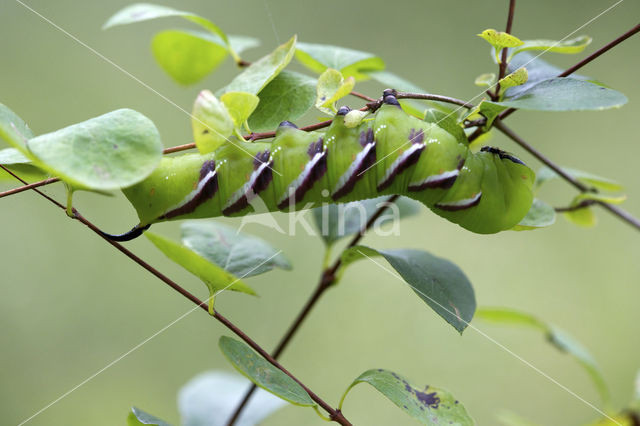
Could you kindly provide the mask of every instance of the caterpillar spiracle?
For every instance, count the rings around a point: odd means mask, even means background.
[[[494,147],[484,147],[478,152],[472,152],[465,141],[460,141],[435,123],[427,122],[406,114],[391,91],[385,91],[383,102],[372,118],[354,127],[347,127],[343,121],[350,108],[342,107],[326,131],[304,132],[288,122],[281,123],[272,142],[244,142],[226,143],[209,154],[189,154],[163,158],[158,168],[142,182],[123,191],[137,211],[141,223],[127,233],[109,237],[121,241],[133,239],[154,223],[176,219],[224,216],[240,216],[254,212],[252,201],[258,196],[268,211],[290,211],[313,207],[326,203],[339,203],[366,199],[388,194],[404,195],[420,202],[442,217],[476,233],[489,234],[512,228],[526,215],[532,203],[532,186],[535,173],[516,157]]]

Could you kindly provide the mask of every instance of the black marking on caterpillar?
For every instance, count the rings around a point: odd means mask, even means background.
[[[309,146],[307,152],[311,160],[306,164],[304,169],[298,176],[289,186],[286,190],[284,196],[278,204],[278,208],[282,210],[294,205],[298,201],[302,200],[307,192],[317,180],[321,179],[327,170],[327,152],[323,150],[323,139],[319,138],[316,142],[312,142]]]
[[[361,152],[359,152],[351,165],[339,180],[338,187],[332,195],[332,199],[336,200],[350,193],[353,189],[358,180],[362,177],[364,172],[375,164],[376,160],[376,153],[373,129],[370,128],[360,133],[359,142],[363,149]]]
[[[214,160],[211,160],[204,163],[200,170],[200,174],[198,183],[196,189],[192,192],[191,197],[188,201],[181,205],[170,210],[160,217],[160,219],[170,219],[174,217],[185,215],[194,211],[200,205],[214,196],[218,190],[218,177]]]

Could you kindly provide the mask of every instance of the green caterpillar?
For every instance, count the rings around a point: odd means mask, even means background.
[[[342,107],[326,131],[304,132],[288,122],[281,123],[271,143],[241,141],[224,144],[209,154],[188,154],[175,157],[165,157],[158,168],[144,181],[123,191],[137,211],[141,223],[126,234],[107,236],[124,242],[139,235],[153,223],[176,219],[224,216],[240,216],[254,212],[252,201],[258,196],[268,211],[290,211],[313,207],[326,203],[339,203],[371,198],[386,194],[398,194],[407,196],[423,203],[437,214],[473,232],[487,234],[512,228],[526,215],[532,203],[533,171],[517,158],[496,148],[483,147],[480,152],[471,152],[466,143],[460,141],[436,124],[420,120],[404,112],[392,91],[385,91],[382,105],[371,120],[366,120],[354,127],[346,127],[344,119],[350,108]]]

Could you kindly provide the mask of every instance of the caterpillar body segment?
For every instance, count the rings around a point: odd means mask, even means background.
[[[384,103],[371,119],[351,128],[344,125],[344,117],[349,108],[342,107],[326,131],[304,132],[287,122],[281,123],[272,142],[237,142],[226,144],[207,154],[189,154],[164,158],[158,168],[144,181],[123,191],[139,213],[140,223],[132,232],[156,222],[175,219],[226,216],[239,216],[255,212],[296,210],[318,206],[323,203],[355,201],[390,194],[404,195],[423,203],[437,214],[475,233],[493,233],[512,228],[526,215],[532,203],[533,171],[517,158],[496,148],[486,147],[475,153],[435,123],[426,122],[405,114],[393,95],[386,95]]]

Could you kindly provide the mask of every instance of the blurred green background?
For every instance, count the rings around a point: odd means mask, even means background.
[[[16,425],[187,311],[193,305],[32,192],[1,199],[2,240],[0,318],[0,423]],[[344,388],[361,372],[374,366],[395,370],[416,382],[448,388],[462,401],[479,424],[496,424],[496,413],[507,408],[544,425],[577,424],[598,417],[595,411],[472,329],[460,336],[404,285],[364,261],[348,270],[340,286],[327,293],[284,355],[283,363],[323,398],[336,404]],[[405,220],[398,237],[367,237],[364,243],[380,248],[418,247],[455,261],[473,281],[479,305],[512,307],[531,312],[569,331],[589,348],[601,366],[618,408],[630,399],[635,374],[639,367],[640,233],[601,209],[596,229],[579,229],[560,217],[554,227],[540,231],[478,236],[445,221],[426,210],[421,215]],[[376,53],[387,62],[388,68],[430,91],[469,100],[480,91],[472,82],[477,74],[495,71],[485,42],[474,35],[486,28],[504,29],[508,1],[460,2],[424,1],[327,1],[217,0],[162,3],[209,17],[227,32],[261,38],[263,46],[242,55],[253,61],[296,33],[302,41],[335,44]],[[2,46],[0,100],[25,119],[37,135],[122,107],[135,108],[156,122],[166,147],[191,142],[189,117],[15,1],[0,2],[0,38]],[[30,421],[28,425],[122,425],[132,404],[178,425],[176,391],[197,373],[211,369],[231,370],[216,348],[219,335],[230,333],[198,311],[183,319]],[[631,101],[621,110],[560,114],[519,112],[507,121],[512,128],[560,164],[590,171],[625,183],[629,198],[623,207],[640,217],[640,189],[636,162],[640,152],[637,119],[640,109],[640,87],[638,80],[640,41],[636,36],[581,71],[625,93]],[[152,34],[161,29],[190,26],[176,18],[101,31],[103,22],[130,1],[30,1],[28,5],[187,110],[201,88],[218,89],[237,73],[230,60],[204,82],[188,88],[179,87],[154,63],[149,47]],[[244,228],[282,248],[295,266],[292,272],[277,271],[248,280],[261,293],[259,298],[227,293],[220,297],[218,309],[264,346],[271,349],[313,289],[321,267],[323,243],[300,230],[295,238],[255,225]],[[475,322],[480,329],[595,405],[598,398],[585,373],[569,358],[548,347],[536,332]],[[611,1],[544,1],[518,3],[513,31],[520,37],[561,39],[615,3]],[[353,391],[343,410],[356,425],[415,424],[370,387],[362,386]],[[80,192],[75,200],[82,213],[108,232],[124,231],[136,222],[135,214],[120,193],[113,198]],[[589,53],[638,23],[640,3],[627,0],[579,31],[595,37]],[[206,297],[206,287],[163,257],[143,238],[127,246],[201,297]],[[324,424],[311,410],[288,406],[266,421],[266,425]],[[545,188],[541,196],[556,206],[568,203],[574,192],[566,183],[556,182]],[[536,169],[540,164],[498,134],[491,143],[515,152]],[[154,226],[155,231],[177,238],[179,222]],[[564,67],[578,61],[577,57],[549,54],[544,57]],[[381,87],[365,82],[358,90],[377,97]],[[44,191],[62,200],[59,184]],[[223,220],[238,227],[238,220]]]

